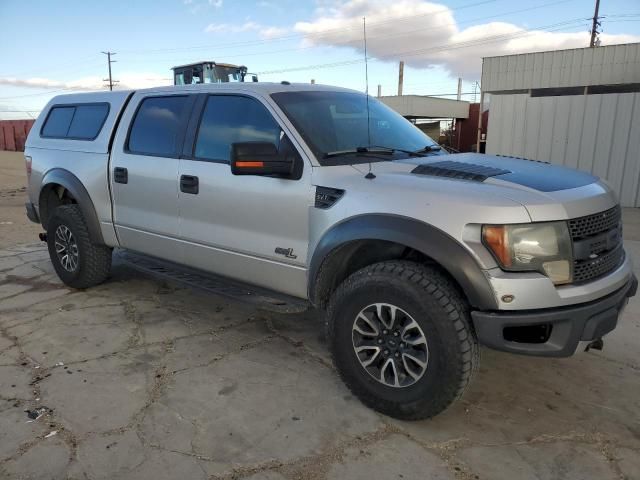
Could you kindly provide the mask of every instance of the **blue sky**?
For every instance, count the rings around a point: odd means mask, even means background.
[[[426,94],[446,94],[455,92],[458,75],[464,77],[464,93],[473,91],[473,82],[480,79],[481,57],[518,52],[587,46],[589,19],[593,14],[593,0],[448,0],[432,2],[421,0],[182,0],[90,1],[0,0],[0,118],[26,118],[28,114],[9,110],[31,111],[33,116],[55,93],[99,87],[106,74],[106,57],[99,52],[109,50],[117,52],[113,75],[126,86],[137,88],[170,82],[170,66],[207,59],[247,65],[252,72],[279,72],[260,74],[262,81],[315,81],[364,90],[364,72],[362,44],[362,16],[367,18],[370,93],[374,94],[379,83],[384,94],[395,94],[397,82],[397,62],[402,58],[408,63],[405,72],[405,93]],[[640,41],[640,2],[636,0],[600,0],[603,19],[602,44]]]

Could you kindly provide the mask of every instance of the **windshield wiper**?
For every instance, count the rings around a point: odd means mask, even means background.
[[[392,152],[401,152],[406,154],[410,156],[423,156],[430,152],[440,151],[441,149],[440,145],[432,144],[433,145],[428,145],[421,149],[413,151],[404,149],[388,147],[376,146],[372,148],[382,148],[388,150]]]
[[[408,152],[409,154],[418,155],[427,153],[432,152],[441,151],[442,147],[441,146],[436,144],[431,144],[433,145],[428,145],[426,146],[422,149],[410,152]]]
[[[351,155],[366,154],[388,155],[392,155],[395,149],[384,147],[356,147],[358,148],[339,151],[329,152],[325,154],[323,158],[327,158],[343,156]]]

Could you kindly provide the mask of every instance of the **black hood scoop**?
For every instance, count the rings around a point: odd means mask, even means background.
[[[490,177],[512,173],[511,171],[493,167],[462,162],[452,161],[441,161],[427,164],[422,164],[413,169],[412,173],[416,174],[443,177],[480,182],[484,181]]]
[[[582,187],[598,181],[598,177],[593,176],[585,172],[547,163],[522,159],[473,153],[462,153],[447,155],[452,160],[441,160],[433,162],[418,163],[411,173],[415,174],[483,183],[489,179],[514,184],[544,192],[549,192]]]

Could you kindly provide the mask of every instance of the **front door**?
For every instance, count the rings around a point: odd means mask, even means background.
[[[131,122],[129,131],[122,133],[115,143],[110,164],[110,179],[113,198],[113,211],[114,223],[119,242],[122,247],[178,262],[182,260],[181,249],[178,237],[179,155],[194,96],[182,95],[164,95],[143,97],[134,112],[126,115],[121,124],[126,125]],[[138,98],[133,97],[132,106],[136,105]]]
[[[247,282],[304,298],[306,294],[306,266],[308,243],[309,210],[313,203],[313,192],[310,179],[311,169],[303,160],[268,108],[258,99],[244,95],[208,95],[204,104],[190,155],[180,161],[179,173],[186,191],[196,181],[197,189],[191,188],[191,193],[181,193],[179,202],[180,220],[180,236],[185,242],[185,263]],[[231,143],[250,141],[272,142],[280,149],[293,149],[300,163],[296,175],[291,178],[232,175],[230,167]]]

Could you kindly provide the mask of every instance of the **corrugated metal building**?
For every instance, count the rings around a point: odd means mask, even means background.
[[[555,51],[487,58],[483,59],[482,86],[484,95],[489,97],[489,115],[486,152],[546,161],[587,171],[606,179],[618,193],[624,206],[640,206],[640,43],[601,47]]]

